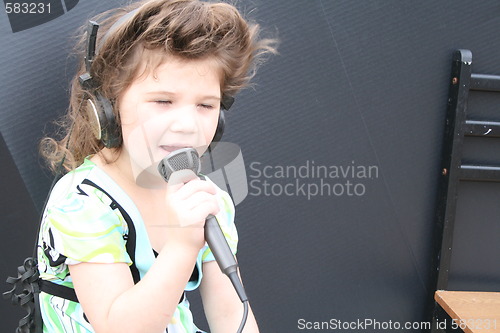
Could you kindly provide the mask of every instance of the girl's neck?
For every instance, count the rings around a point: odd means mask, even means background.
[[[147,169],[140,170],[137,166],[132,165],[133,162],[128,158],[125,151],[121,151],[118,156],[110,149],[105,148],[90,159],[97,165],[130,195],[135,196],[134,194],[155,193],[165,191],[167,185],[156,170],[156,166],[152,166]]]

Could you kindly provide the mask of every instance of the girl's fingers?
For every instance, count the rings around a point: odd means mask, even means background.
[[[171,193],[175,192],[176,198],[180,200],[185,200],[189,198],[194,194],[198,192],[205,192],[212,195],[216,195],[216,190],[214,185],[206,181],[201,180],[197,178],[190,181],[186,183],[180,187],[175,188]]]

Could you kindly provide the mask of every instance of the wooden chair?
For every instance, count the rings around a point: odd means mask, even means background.
[[[434,264],[436,285],[434,296],[434,309],[432,317],[433,327],[431,333],[444,332],[454,332],[483,333],[500,332],[500,285],[497,292],[491,292],[451,291],[447,290],[453,246],[453,235],[457,204],[459,184],[462,181],[500,182],[500,166],[491,165],[467,164],[463,162],[464,137],[471,136],[486,138],[500,138],[500,122],[496,121],[468,119],[467,112],[470,91],[477,91],[500,92],[500,75],[494,75],[476,74],[471,72],[472,54],[470,50],[457,50],[453,56],[452,71],[451,75],[441,171],[441,177],[439,185],[436,231],[438,241],[435,250],[436,255]]]

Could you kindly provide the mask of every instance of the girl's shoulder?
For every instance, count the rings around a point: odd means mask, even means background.
[[[44,213],[45,217],[54,220],[65,222],[66,227],[73,226],[81,228],[86,228],[87,221],[92,221],[93,228],[97,228],[96,221],[103,221],[103,228],[108,228],[111,220],[113,224],[122,221],[122,216],[114,208],[114,199],[108,194],[106,189],[113,186],[111,180],[104,175],[92,161],[86,160],[81,166],[63,176],[56,184],[51,191]]]
[[[52,191],[42,219],[41,238],[59,253],[76,262],[97,262],[101,263],[124,262],[130,263],[132,262],[125,249],[125,236],[129,231],[128,223],[116,205],[116,201],[105,192],[107,178],[99,179],[100,174],[94,164],[86,162],[60,179]]]

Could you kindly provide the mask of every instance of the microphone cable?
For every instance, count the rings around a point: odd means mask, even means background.
[[[244,310],[242,320],[239,327],[237,331],[237,333],[241,333],[242,332],[247,320],[249,309],[249,307],[248,300],[246,300],[242,302],[244,307]]]

